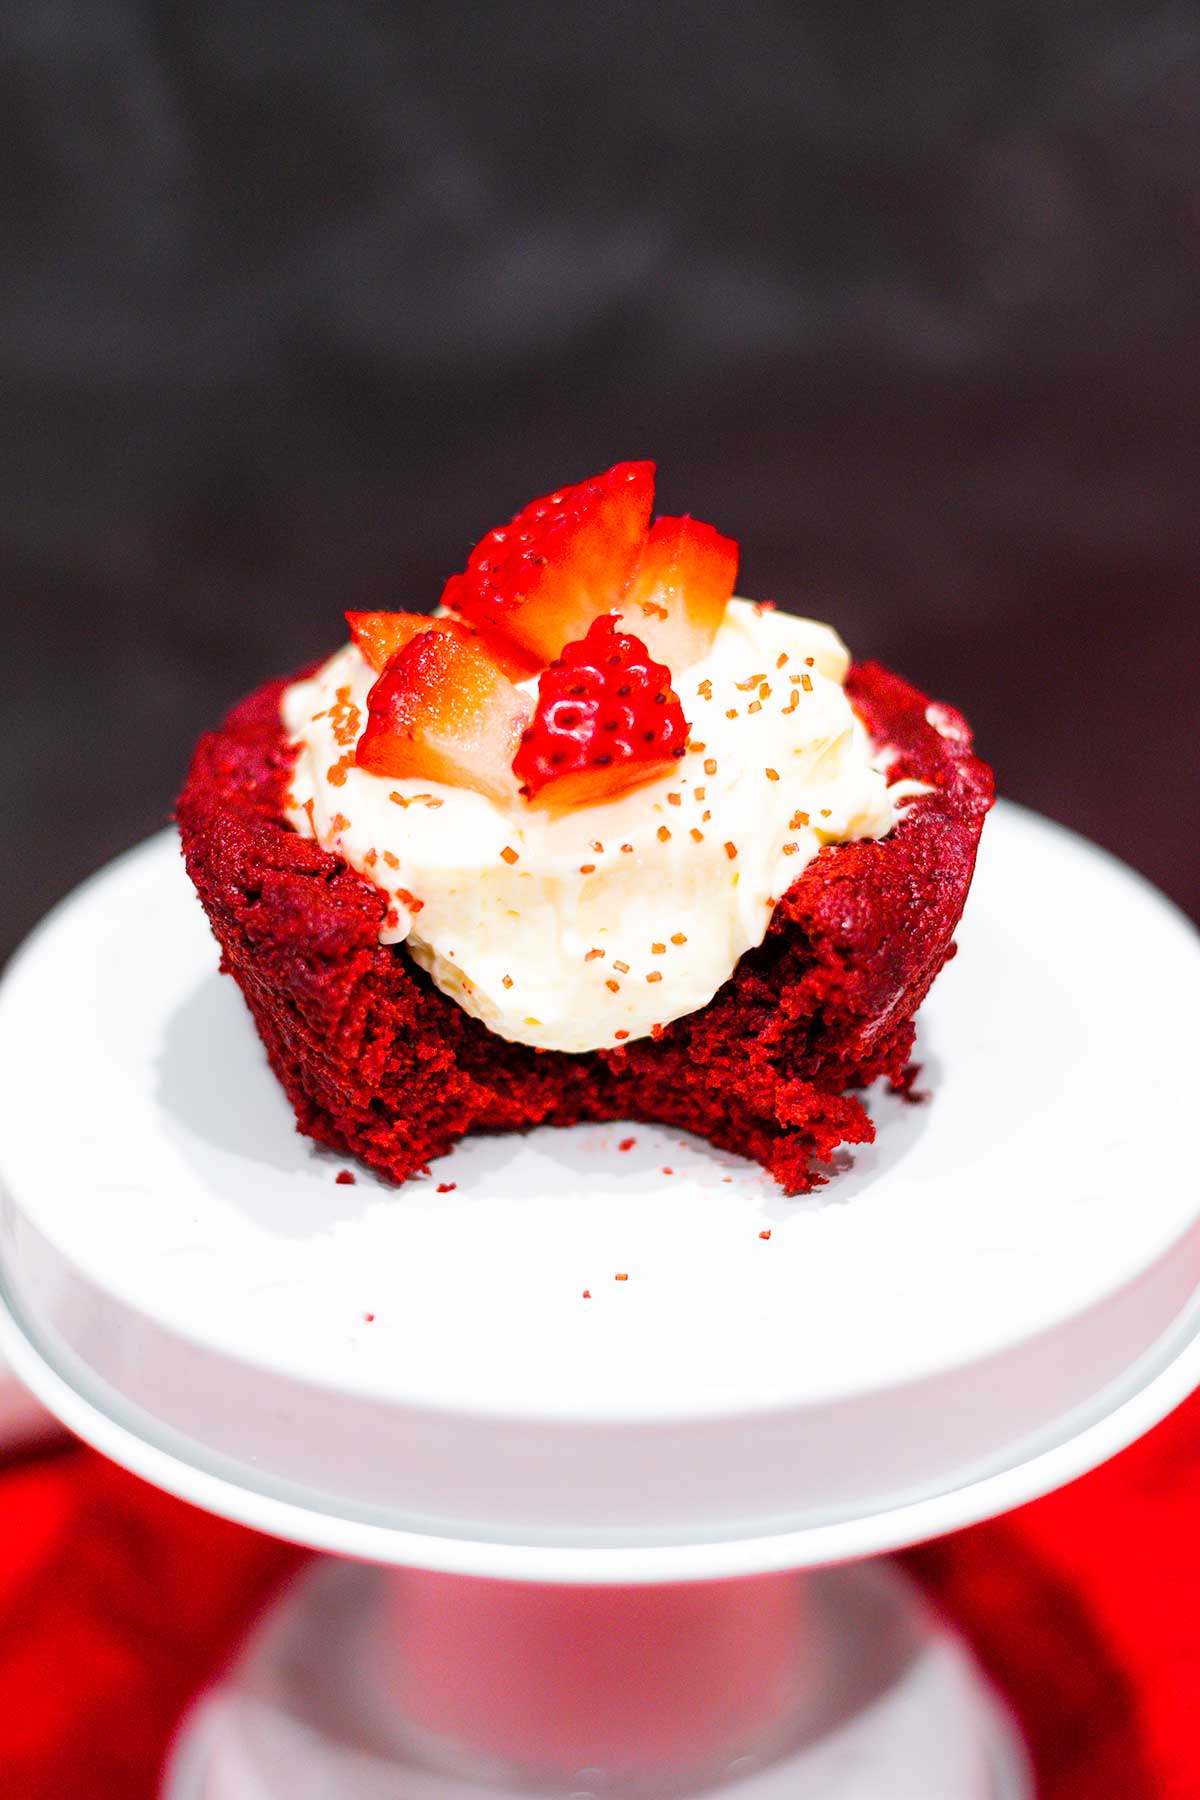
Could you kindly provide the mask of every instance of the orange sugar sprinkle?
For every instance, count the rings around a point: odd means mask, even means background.
[[[815,659],[811,656],[809,656],[804,659],[807,667],[811,668],[815,666]]]
[[[699,741],[689,740],[687,748],[695,753],[700,754],[706,749],[706,743]]]
[[[712,690],[712,681],[708,678],[704,678],[699,684],[697,690],[697,695],[707,700],[711,700]]]
[[[782,847],[783,855],[792,855],[798,852],[798,845],[794,842],[787,842]]]
[[[342,746],[356,742],[360,732],[361,714],[359,707],[349,699],[351,691],[349,685],[336,689],[335,704],[328,710],[335,741]]]
[[[727,841],[724,845],[724,849],[727,856],[730,860],[735,859],[738,854],[736,844],[731,841]]]
[[[717,773],[718,765],[716,759],[710,758],[704,762],[704,771],[709,777],[713,776]]]
[[[623,1282],[628,1280],[628,1274],[624,1272],[614,1274],[614,1279],[619,1282]]]
[[[581,864],[579,868],[579,873],[583,875],[587,875],[595,872],[596,864]]]
[[[506,974],[502,978],[502,986],[507,989],[511,989],[513,985],[512,977]]]
[[[748,713],[753,714],[758,713],[761,709],[761,702],[756,700],[751,702],[748,708]]]
[[[589,962],[603,958],[606,953],[603,948],[593,947],[585,954],[584,961]]]
[[[804,692],[813,692],[811,677],[807,673],[802,676],[801,685]]]
[[[670,840],[672,834],[666,825],[660,825],[657,830],[657,836],[660,841],[665,842]]]
[[[670,940],[672,944],[678,945],[682,945],[687,942],[687,938],[685,934],[681,932],[677,932],[672,935]]]
[[[415,914],[423,910],[424,902],[410,893],[407,889],[402,888],[397,890],[396,896],[406,907],[411,913]]]
[[[697,827],[692,827],[690,833],[691,837],[698,843],[703,841],[704,835]]]
[[[385,924],[389,929],[393,929],[399,924],[399,913],[395,907],[390,907],[385,915]]]
[[[674,1174],[674,1169],[670,1166],[663,1166],[661,1172],[665,1175],[670,1176]]]
[[[744,691],[748,691],[754,688],[765,679],[765,672],[758,672],[748,677],[746,680],[736,683],[737,689]]]
[[[592,851],[598,854],[602,854],[604,850],[603,842],[596,840],[592,840],[590,844]]]
[[[501,858],[511,866],[519,859],[519,853],[510,846],[505,845],[500,852]]]
[[[629,973],[629,965],[621,960],[615,960],[613,966],[614,970],[621,974],[625,974]]]
[[[633,853],[633,845],[630,843],[623,843],[620,847],[622,853]]]
[[[620,991],[619,983],[611,979],[607,979],[605,984],[608,989],[615,993]]]
[[[659,982],[663,979],[662,972],[657,969],[648,973],[645,978],[647,982],[652,984]]]
[[[355,755],[353,751],[349,751],[328,769],[326,779],[331,785],[338,786],[344,785],[347,771],[355,765]]]
[[[800,829],[807,828],[810,822],[808,814],[801,810],[797,810],[794,814],[790,822],[789,829]]]
[[[799,695],[798,691],[793,691],[789,703],[783,710],[784,716],[795,711],[799,702]]]
[[[655,602],[640,602],[644,617],[654,616],[666,620],[669,616],[668,609]]]
[[[682,797],[680,793],[672,792],[667,795],[668,804],[679,807],[682,803]]]
[[[758,694],[759,700],[765,700],[769,698],[772,692],[769,682],[763,681],[760,685]]]
[[[399,860],[391,850],[385,850],[383,853],[383,861],[391,868],[398,869],[399,865]]]
[[[364,864],[369,867],[374,867],[378,859],[378,852],[376,848],[370,847],[363,857]]]
[[[777,670],[781,670],[785,666],[789,659],[788,653],[784,650],[777,659],[776,666]]]
[[[735,719],[739,716],[737,708],[727,709],[725,716],[731,720]]]
[[[828,818],[832,815],[830,809],[821,809],[820,816],[824,818]]]
[[[698,786],[693,790],[695,799],[699,802],[703,802],[706,796],[706,790],[704,786]]]
[[[628,1039],[629,1035],[629,1030],[621,1029],[614,1032],[615,1039],[622,1041]]]
[[[702,815],[702,822],[710,822],[712,817],[711,810],[705,810]]]
[[[770,1230],[766,1229],[759,1232],[759,1238],[765,1241],[770,1239],[772,1234]]]
[[[311,715],[311,722],[317,722],[325,716],[325,711],[324,709]]]
[[[765,770],[766,778],[771,781],[779,781],[779,774],[774,768],[768,767]]]
[[[666,946],[664,942],[652,942],[651,947],[651,953],[657,955],[665,954]]]
[[[334,832],[344,832],[350,828],[351,821],[339,811],[334,813],[330,821],[330,830]]]

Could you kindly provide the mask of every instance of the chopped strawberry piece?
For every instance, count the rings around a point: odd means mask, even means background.
[[[684,754],[688,727],[666,667],[652,660],[640,638],[618,631],[611,613],[595,618],[583,640],[569,644],[540,678],[536,710],[513,760],[513,769],[528,799],[565,808],[600,800],[659,773]]]
[[[431,629],[419,633],[394,654],[368,696],[368,722],[357,744],[356,764],[370,773],[395,778],[414,777],[473,789],[501,802],[516,797],[512,760],[530,713],[530,704],[481,647],[447,632]]]
[[[464,620],[401,612],[347,612],[345,616],[353,640],[376,672],[382,672],[390,658],[421,631],[440,630],[463,641],[475,641],[511,681],[523,680],[535,673],[541,665],[511,641],[475,628]]]
[[[568,642],[582,638],[596,615],[619,606],[633,577],[646,540],[654,488],[654,463],[624,462],[582,483],[557,490],[528,504],[508,525],[495,528],[476,545],[462,574],[450,577],[443,594],[443,604],[483,630],[500,632],[547,662]]]
[[[649,534],[639,567],[621,607],[624,623],[643,637],[650,651],[677,675],[708,653],[734,589],[738,563],[738,545],[709,526],[688,516],[678,517],[658,517]]]
[[[376,612],[346,612],[345,617],[352,639],[374,669],[381,673],[390,659],[419,633],[431,628],[433,621],[428,615],[403,612],[380,611]]]

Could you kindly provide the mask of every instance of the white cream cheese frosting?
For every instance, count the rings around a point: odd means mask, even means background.
[[[577,1053],[642,1037],[709,1002],[745,952],[763,941],[775,903],[824,844],[885,836],[919,783],[889,783],[842,688],[849,657],[837,635],[821,624],[733,599],[707,658],[672,677],[690,728],[688,750],[669,772],[602,803],[555,814],[517,799],[505,806],[464,788],[370,775],[352,763],[375,673],[354,644],[342,648],[310,678],[286,689],[281,713],[297,752],[286,817],[385,891],[390,902],[380,941],[403,943],[440,989],[506,1040]]]

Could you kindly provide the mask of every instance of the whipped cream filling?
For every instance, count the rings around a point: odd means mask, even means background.
[[[642,1037],[709,1002],[745,952],[762,942],[775,904],[824,844],[885,836],[920,783],[887,781],[886,752],[876,755],[841,686],[850,660],[838,636],[823,624],[732,600],[708,657],[673,678],[690,730],[688,750],[669,772],[602,803],[554,814],[517,799],[504,807],[473,791],[422,780],[379,778],[356,767],[352,757],[376,674],[353,643],[340,650],[310,678],[286,689],[281,714],[297,752],[285,816],[387,893],[389,905],[380,941],[404,944],[438,988],[504,1038],[548,1049],[580,1053]]]

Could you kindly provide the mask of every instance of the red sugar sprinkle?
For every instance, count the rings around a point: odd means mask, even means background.
[[[628,1039],[629,1035],[629,1031],[624,1029],[620,1029],[614,1032],[615,1039],[622,1041]]]
[[[455,1191],[458,1183],[452,1182],[442,1182],[437,1185],[436,1192],[442,1194]]]
[[[628,1137],[620,1141],[618,1148],[620,1152],[628,1152],[636,1145],[636,1137]]]
[[[586,1289],[582,1291],[582,1297],[585,1299],[589,1299],[592,1297],[590,1289]]]
[[[374,1322],[376,1315],[372,1312],[368,1312],[363,1315],[364,1321],[368,1323]]]
[[[668,1166],[664,1166],[661,1172],[665,1175],[670,1176],[674,1174],[674,1169]]]
[[[771,1231],[769,1229],[758,1232],[759,1238],[763,1240],[769,1240],[771,1237]]]
[[[338,1171],[335,1180],[336,1184],[343,1185],[354,1185],[356,1180],[355,1174],[348,1169],[343,1169]]]

